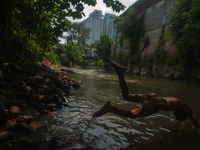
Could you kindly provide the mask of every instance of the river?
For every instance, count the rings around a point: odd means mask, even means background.
[[[103,72],[93,69],[73,69],[77,73],[71,76],[75,79],[83,81],[82,87],[76,90],[70,90],[76,94],[69,97],[69,103],[70,107],[65,107],[44,118],[43,123],[44,124],[43,129],[37,132],[37,136],[44,136],[49,140],[54,136],[63,136],[67,138],[74,137],[73,144],[69,149],[85,149],[89,150],[91,149],[116,150],[120,149],[155,150],[184,150],[199,150],[200,134],[200,130],[196,129],[191,122],[190,119],[180,122],[176,120],[172,112],[162,111],[147,117],[132,119],[118,116],[112,113],[108,113],[100,117],[92,119],[92,114],[104,105],[104,103],[110,100],[112,105],[124,109],[134,109],[140,106],[140,104],[123,100],[117,76],[114,72],[112,73]],[[200,121],[200,84],[191,82],[171,80],[167,79],[147,77],[145,76],[130,75],[126,74],[125,77],[131,93],[156,93],[163,97],[168,96],[176,97],[186,102],[191,107],[196,118]]]

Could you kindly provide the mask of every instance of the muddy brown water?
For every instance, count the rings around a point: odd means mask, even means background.
[[[127,118],[118,116],[111,113],[105,114],[106,115],[91,120],[93,113],[100,108],[106,102],[110,100],[112,105],[126,109],[134,109],[140,106],[140,104],[123,100],[117,76],[114,72],[112,73],[101,72],[94,69],[75,69],[76,74],[72,75],[72,77],[83,82],[84,84],[80,89],[71,91],[75,93],[75,95],[69,98],[69,103],[70,107],[64,107],[56,112],[54,112],[50,115],[40,118],[42,126],[43,127],[38,129],[32,135],[33,138],[49,140],[54,136],[60,136],[68,138],[73,137],[73,144],[69,149],[92,149],[115,150],[121,149],[154,150],[160,149],[165,150],[199,150],[200,136],[200,131],[194,127],[189,119],[182,122],[176,120],[172,112],[162,111],[147,117],[134,119]],[[125,75],[125,77],[131,93],[156,93],[163,97],[168,96],[173,96],[183,100],[191,107],[196,118],[200,121],[200,84],[191,82],[171,80],[167,79],[146,77],[147,76]]]

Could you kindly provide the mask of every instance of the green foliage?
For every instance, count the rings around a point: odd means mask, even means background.
[[[84,14],[83,12],[84,8],[84,4],[95,6],[96,4],[96,0],[34,0],[18,0],[12,1],[2,0],[0,7],[1,14],[4,14],[1,19],[0,28],[0,49],[4,49],[3,50],[4,54],[22,55],[22,54],[26,57],[31,57],[35,59],[39,56],[45,55],[45,53],[50,51],[53,46],[59,41],[57,38],[62,37],[62,32],[67,31],[71,22],[65,17],[73,17],[73,19],[80,19]],[[112,7],[114,11],[124,10],[125,6],[121,4],[118,0],[104,0],[104,2],[108,7]]]
[[[141,40],[144,36],[143,24],[144,16],[144,12],[143,12],[139,14],[135,8],[132,7],[127,10],[127,15],[124,17],[119,17],[115,20],[117,20],[117,28],[118,28],[117,32],[120,32],[122,37],[120,38],[123,39],[128,39],[130,44],[131,49],[130,54],[130,60],[128,61],[132,62],[136,61],[136,58],[138,58],[138,51],[140,44]]]
[[[111,54],[111,44],[115,43],[114,42],[113,39],[109,38],[109,35],[107,34],[102,34],[100,38],[100,41],[97,41],[95,42],[96,52],[98,56],[98,58],[103,60],[105,62],[103,63],[108,63],[110,62]]]
[[[51,53],[48,58],[51,62],[52,60],[52,63],[57,65],[61,65],[59,58],[59,56],[55,53]]]
[[[152,70],[153,66],[153,59],[155,59],[151,56],[146,56],[142,58],[141,59],[141,67],[146,67],[147,69]]]
[[[72,23],[69,27],[69,29],[67,33],[67,36],[64,37],[66,40],[68,44],[72,42],[76,43],[76,45],[81,45],[85,46],[86,45],[86,41],[90,38],[90,34],[91,28],[88,28],[84,27],[84,24],[80,22],[74,22],[76,23]]]
[[[82,62],[83,60],[81,56],[81,53],[79,48],[76,44],[72,42],[72,43],[66,45],[62,44],[58,44],[55,48],[54,46],[54,53],[56,53],[62,65],[70,65],[70,63],[74,64],[78,64]]]
[[[116,54],[116,60],[118,63],[119,61],[121,65],[126,66],[128,65],[129,55],[129,53],[127,54],[124,53],[122,49]]]
[[[185,60],[193,60],[194,58],[195,53],[199,53],[200,41],[199,42],[200,36],[200,0],[179,0],[179,2],[177,2],[176,9],[175,13],[172,16],[172,18],[170,22],[171,26],[170,27],[170,34],[175,42],[178,51],[179,57]]]

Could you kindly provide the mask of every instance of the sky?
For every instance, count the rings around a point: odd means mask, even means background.
[[[85,8],[83,12],[85,13],[85,17],[81,18],[83,19],[76,20],[78,19],[74,20],[73,19],[72,17],[68,18],[71,22],[78,22],[83,21],[83,20],[88,18],[90,13],[92,13],[95,9],[100,10],[101,10],[103,15],[105,15],[105,13],[110,13],[114,14],[118,16],[121,14],[127,9],[130,8],[128,7],[137,1],[138,0],[119,0],[122,4],[126,6],[125,10],[123,11],[121,11],[118,13],[113,11],[112,8],[109,8],[105,6],[107,5],[103,3],[103,0],[96,0],[97,2],[96,6],[94,7],[86,5],[84,5]],[[63,43],[61,44],[65,43],[65,40],[61,38],[58,39],[60,39],[60,43]],[[64,35],[67,33],[63,33]]]
[[[84,8],[85,17],[82,17],[84,18],[78,20],[74,20],[71,18],[68,19],[73,22],[74,21],[79,22],[77,21],[82,21],[87,18],[88,18],[90,13],[92,13],[95,9],[100,10],[101,10],[103,15],[106,13],[112,13],[118,16],[124,12],[127,8],[135,2],[137,1],[135,0],[119,0],[122,4],[126,6],[125,10],[123,11],[118,12],[120,13],[114,12],[113,12],[112,8],[109,8],[105,6],[107,5],[103,3],[103,0],[96,0],[97,2],[96,6],[94,7],[86,5],[84,5],[85,9]]]

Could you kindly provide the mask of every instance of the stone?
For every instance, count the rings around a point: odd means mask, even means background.
[[[25,86],[25,82],[23,81],[17,81],[12,84],[12,88],[16,89],[20,87],[21,86]]]
[[[16,91],[25,92],[31,93],[32,92],[32,88],[28,86],[20,86],[16,89],[18,90]]]
[[[34,121],[33,115],[32,117],[29,113],[28,115],[21,115],[15,119],[17,123],[19,123],[23,122],[29,124]]]
[[[39,88],[35,90],[35,92],[41,95],[44,95],[45,94],[45,90],[43,88]]]
[[[0,110],[0,127],[2,127],[6,125],[8,119],[8,115],[6,111],[5,112],[5,108],[1,105]]]
[[[49,146],[50,150],[54,150],[61,149],[67,146],[70,146],[71,143],[67,142],[69,141],[63,137],[53,137]]]
[[[11,132],[7,131],[1,131],[0,134],[0,144],[1,144],[7,141],[15,139],[15,134]]]
[[[19,117],[21,114],[21,110],[16,106],[11,106],[8,111],[9,118],[11,119]]]
[[[39,75],[33,77],[33,78],[35,81],[36,82],[40,84],[42,84],[46,81],[45,80],[42,76],[37,76]]]
[[[6,149],[11,150],[39,150],[40,146],[39,142],[36,140],[31,140],[26,138],[22,138],[18,140],[11,140],[3,143],[0,147],[0,149],[4,150],[8,150]]]
[[[0,89],[11,89],[12,88],[11,84],[5,81],[1,81],[0,79]]]
[[[25,133],[29,132],[33,132],[33,128],[27,124],[23,122],[19,123],[15,124],[15,125],[12,129],[12,131],[22,132]]]

